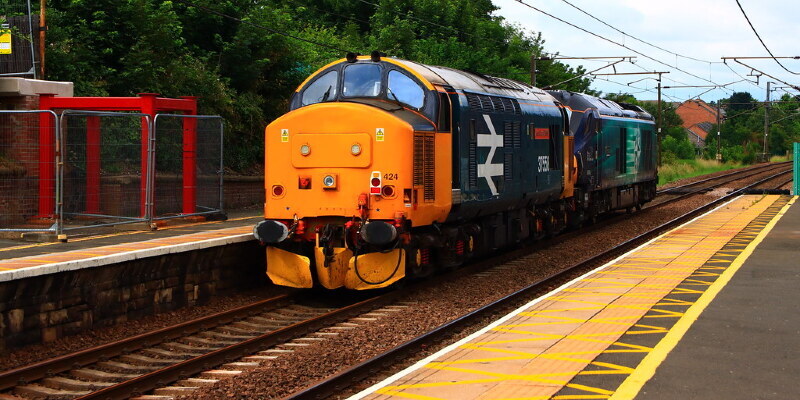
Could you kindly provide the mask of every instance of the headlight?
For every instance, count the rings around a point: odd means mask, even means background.
[[[351,154],[355,156],[359,155],[362,152],[361,145],[357,143],[351,146]]]
[[[330,175],[325,175],[323,178],[323,187],[326,189],[332,189],[336,188],[336,177],[335,175],[329,174]]]
[[[300,150],[301,155],[306,156],[308,156],[310,153],[310,146],[306,144],[302,144],[304,145],[301,145]]]

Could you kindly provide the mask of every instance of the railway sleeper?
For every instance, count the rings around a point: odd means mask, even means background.
[[[183,353],[189,354],[193,356],[198,356],[206,353],[212,349],[205,347],[196,346],[188,345],[183,343],[175,342],[168,342],[160,345],[170,351],[179,351]]]
[[[70,375],[79,379],[95,381],[121,382],[122,381],[132,379],[139,376],[135,374],[115,373],[86,368],[69,370]]]
[[[125,363],[113,361],[103,361],[96,364],[98,367],[114,372],[131,373],[135,373],[142,374],[154,371],[159,369],[159,366],[147,365],[136,365]]]
[[[229,325],[232,327],[250,331],[258,332],[262,332],[271,331],[275,329],[268,325],[261,324],[245,321],[239,321]]]
[[[116,382],[90,381],[85,381],[62,377],[50,377],[42,380],[41,384],[48,387],[62,390],[77,391],[94,391],[114,385]]]
[[[218,382],[219,382],[219,379],[190,378],[182,380],[176,382],[177,386],[190,387],[208,387],[212,386]]]
[[[152,365],[165,366],[175,364],[184,360],[180,358],[155,358],[137,354],[127,354],[118,357],[119,360],[128,363],[135,365]]]
[[[222,332],[216,331],[207,331],[196,334],[201,337],[213,339],[220,339],[220,340],[237,342],[247,340],[257,336],[257,334],[239,335],[230,334]]]
[[[261,316],[255,316],[247,319],[247,321],[252,321],[263,324],[269,326],[277,326],[284,327],[295,323],[301,321],[297,318],[285,317],[275,318],[274,316],[270,316],[269,318]]]
[[[232,325],[227,325],[217,328],[217,329],[227,334],[246,336],[252,337],[262,333],[261,331],[253,329],[244,329],[240,327]]]
[[[75,391],[54,389],[52,388],[36,384],[29,384],[31,385],[18,386],[14,388],[14,394],[25,397],[40,398],[45,398],[53,400],[70,400],[90,393],[90,391]]]
[[[239,342],[235,340],[213,339],[209,339],[196,336],[189,336],[181,339],[188,342],[194,344],[198,344],[206,346],[213,349],[217,349],[225,346],[235,344]]]
[[[160,348],[149,348],[141,350],[141,352],[152,356],[166,358],[178,358],[183,360],[195,357],[199,355],[203,354],[203,352],[194,352],[190,353],[186,352],[178,352],[166,349]]]

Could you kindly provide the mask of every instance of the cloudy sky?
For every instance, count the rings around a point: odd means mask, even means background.
[[[703,88],[664,88],[665,100],[681,101],[696,96],[708,101],[730,96],[731,91],[747,91],[760,100],[765,98],[767,81],[777,82],[773,98],[789,91],[795,95],[799,92],[779,87],[787,85],[776,80],[781,80],[794,85],[800,85],[800,60],[788,59],[779,60],[795,75],[783,69],[773,60],[740,60],[776,78],[761,76],[757,85],[749,68],[729,59],[727,67],[720,57],[768,56],[734,0],[565,0],[631,36],[625,35],[582,13],[562,0],[520,0],[527,4],[630,48],[623,48],[545,15],[515,0],[494,0],[499,15],[531,32],[542,32],[546,51],[574,57],[601,56],[636,56],[635,65],[626,62],[617,65],[617,72],[667,71],[661,85],[670,86],[727,84],[748,79],[754,82],[740,82],[727,85],[728,90]],[[756,30],[775,56],[800,56],[800,0],[739,0]],[[631,82],[654,75],[602,76],[616,84],[596,78],[592,87],[607,93],[628,92],[640,99],[656,99],[655,80],[647,79],[627,85]],[[583,64],[589,71],[605,65],[603,61],[564,61],[572,65]],[[665,52],[635,40],[640,39],[670,51]],[[632,49],[663,63],[636,54]],[[609,68],[597,72],[614,72]],[[702,61],[692,60],[684,57],[691,57]],[[679,71],[675,67],[694,75]]]

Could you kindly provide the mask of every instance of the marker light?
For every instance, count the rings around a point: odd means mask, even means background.
[[[351,154],[355,156],[359,155],[362,152],[361,145],[357,143],[351,146]]]
[[[371,173],[370,186],[370,195],[381,195],[381,173],[378,171],[374,171]]]
[[[281,185],[274,185],[272,188],[272,193],[273,197],[281,197],[284,193],[284,187]]]
[[[309,155],[311,150],[309,145],[305,144],[303,144],[302,146],[301,144],[300,151],[301,155],[306,156],[308,156]]]

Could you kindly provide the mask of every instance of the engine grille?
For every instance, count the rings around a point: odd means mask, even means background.
[[[433,133],[415,133],[414,138],[414,170],[413,183],[415,187],[423,187],[423,200],[427,202],[431,202],[435,200],[435,139]]]

